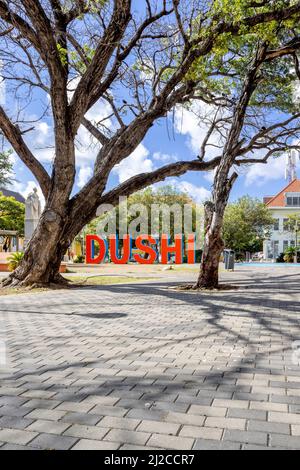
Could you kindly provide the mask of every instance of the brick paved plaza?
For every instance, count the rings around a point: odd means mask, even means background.
[[[299,276],[297,268],[240,268],[234,273],[221,276],[227,281],[241,286],[241,290],[210,293],[186,293],[171,289],[172,282],[154,281],[148,284],[120,285],[0,297],[1,349],[7,348],[7,367],[1,366],[0,407],[0,433],[1,449],[179,449],[264,449],[269,448],[300,449],[300,355],[295,342],[300,340],[300,299]],[[196,274],[187,274],[181,278],[190,279]]]

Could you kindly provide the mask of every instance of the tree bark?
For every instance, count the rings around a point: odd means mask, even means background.
[[[219,284],[219,265],[220,257],[224,248],[224,243],[221,234],[224,212],[220,211],[216,213],[214,203],[210,202],[205,204],[205,237],[200,272],[197,283],[195,287],[198,288],[211,289],[218,288]]]
[[[204,246],[199,276],[195,288],[206,289],[217,289],[219,286],[219,266],[220,258],[225,246],[222,237],[222,229],[225,211],[232,187],[238,175],[235,172],[222,186],[214,184],[216,188],[213,195],[213,202],[209,202],[205,204],[205,233]],[[218,180],[220,174],[217,173],[215,179]]]

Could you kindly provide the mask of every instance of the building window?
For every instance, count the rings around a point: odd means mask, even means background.
[[[291,240],[290,245],[291,247],[295,247],[295,240]]]
[[[275,231],[279,231],[279,219],[273,219],[275,220],[274,225],[274,226],[273,230]]]
[[[288,249],[289,245],[289,241],[288,240],[284,240],[283,243],[283,250],[284,252]]]
[[[290,195],[286,196],[286,206],[293,207],[300,207],[300,196],[298,193],[295,197],[295,195],[288,194]]]

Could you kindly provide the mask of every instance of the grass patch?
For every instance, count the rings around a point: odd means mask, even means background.
[[[44,288],[25,288],[27,287],[21,288],[22,287],[18,288],[16,287],[14,288],[0,288],[0,296],[14,295],[25,294],[31,294],[40,293],[51,290],[52,289]]]
[[[70,285],[94,286],[118,284],[137,283],[147,281],[154,280],[157,278],[141,277],[119,276],[95,276],[97,275],[91,276],[69,276],[65,275],[64,277],[70,281]]]

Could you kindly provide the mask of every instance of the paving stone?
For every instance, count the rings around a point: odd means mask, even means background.
[[[106,428],[114,428],[128,430],[135,430],[141,421],[137,419],[123,418],[121,418],[106,416],[98,423],[98,426]]]
[[[33,410],[31,408],[21,407],[6,406],[2,406],[0,409],[0,416],[7,416],[16,417],[20,417],[20,418],[25,416]]]
[[[30,444],[30,446],[44,450],[69,450],[79,439],[65,436],[55,436],[57,435],[43,433],[38,435]]]
[[[79,451],[86,450],[116,450],[120,447],[120,443],[109,442],[103,441],[98,441],[86,439],[80,439],[72,448],[71,450],[81,450]]]
[[[300,436],[300,425],[292,425],[291,427],[292,431],[292,435],[295,436]]]
[[[108,429],[107,428],[103,428],[96,426],[90,426],[74,424],[64,432],[64,435],[72,437],[77,437],[83,439],[100,440],[108,433]]]
[[[9,416],[4,416],[0,418],[0,428],[19,429],[24,429],[28,427],[28,426],[34,421],[26,418],[13,417]]]
[[[101,420],[103,416],[89,413],[80,413],[68,412],[62,417],[61,421],[64,422],[72,424],[96,425]]]
[[[0,440],[6,443],[16,444],[21,445],[25,445],[27,444],[34,439],[37,435],[37,433],[24,430],[20,430],[3,428],[1,429],[0,430]]]
[[[276,433],[290,435],[290,427],[291,426],[280,423],[267,422],[251,420],[248,423],[248,428],[246,428],[250,431],[258,431],[270,433]]]
[[[184,425],[179,434],[180,436],[196,438],[215,440],[220,440],[222,436],[223,432],[223,429],[218,429],[206,427],[202,427],[190,426]]]
[[[61,434],[68,429],[71,425],[70,423],[56,422],[39,419],[30,424],[26,429],[26,430],[39,432],[40,433],[54,434],[59,435]]]
[[[190,425],[201,426],[202,426],[205,420],[205,416],[195,415],[187,413],[187,414],[182,413],[170,412],[164,417],[164,421],[166,422]]]
[[[213,428],[234,429],[246,430],[246,419],[232,418],[224,418],[212,417],[208,417],[205,422],[205,426]]]
[[[227,413],[227,417],[232,418],[243,418],[251,420],[251,419],[256,420],[267,421],[267,413],[266,411],[256,410],[251,410],[233,409],[229,409]]]
[[[3,444],[5,445],[1,446],[1,451],[29,451],[36,450],[29,446],[13,444]]]
[[[176,435],[180,427],[179,425],[157,421],[144,420],[141,423],[137,428],[137,431],[140,431],[152,433],[158,433],[172,435]]]
[[[180,437],[158,434],[153,434],[147,443],[147,445],[165,449],[184,450],[188,450],[192,449],[194,443],[194,439],[178,436]]]
[[[109,441],[116,442],[120,442],[132,444],[145,445],[148,440],[150,436],[150,433],[140,432],[131,431],[125,430],[127,431],[117,429],[113,429],[108,432],[104,438],[104,440]]]
[[[240,450],[241,448],[241,444],[237,442],[237,443],[221,441],[211,440],[201,439],[197,439],[193,448],[193,450]]]
[[[271,434],[270,437],[270,443],[272,447],[281,447],[287,449],[292,449],[296,450],[300,449],[300,441],[299,437],[294,437],[285,435],[275,434]]]
[[[94,409],[94,404],[92,403],[83,402],[79,403],[69,402],[64,402],[57,406],[55,410],[73,411],[71,412],[85,413],[89,412],[93,407]]]
[[[268,421],[278,423],[296,424],[300,424],[300,415],[289,413],[285,413],[269,412],[268,415]]]
[[[22,406],[27,408],[28,407],[32,409],[36,408],[43,409],[53,409],[57,407],[60,403],[60,402],[55,400],[37,399],[32,399],[28,401]]]
[[[192,405],[188,411],[188,413],[194,414],[198,414],[207,417],[225,417],[227,412],[227,408],[223,408],[215,406],[215,407],[202,406],[196,405]]]
[[[41,419],[46,420],[57,421],[62,418],[66,415],[66,411],[62,410],[53,410],[39,409],[35,409],[26,415],[27,418],[32,419]]]
[[[244,431],[230,430],[226,430],[223,439],[226,441],[238,442],[243,443],[250,444],[267,445],[268,440],[268,436],[267,433],[257,432]]]
[[[249,404],[248,401],[238,400],[231,400],[215,399],[213,402],[213,406],[215,407],[230,408],[247,409],[249,408]]]
[[[96,406],[92,408],[91,413],[93,414],[105,416],[110,416],[123,417],[128,411],[128,409],[122,407],[116,406],[112,406],[96,405]]]

